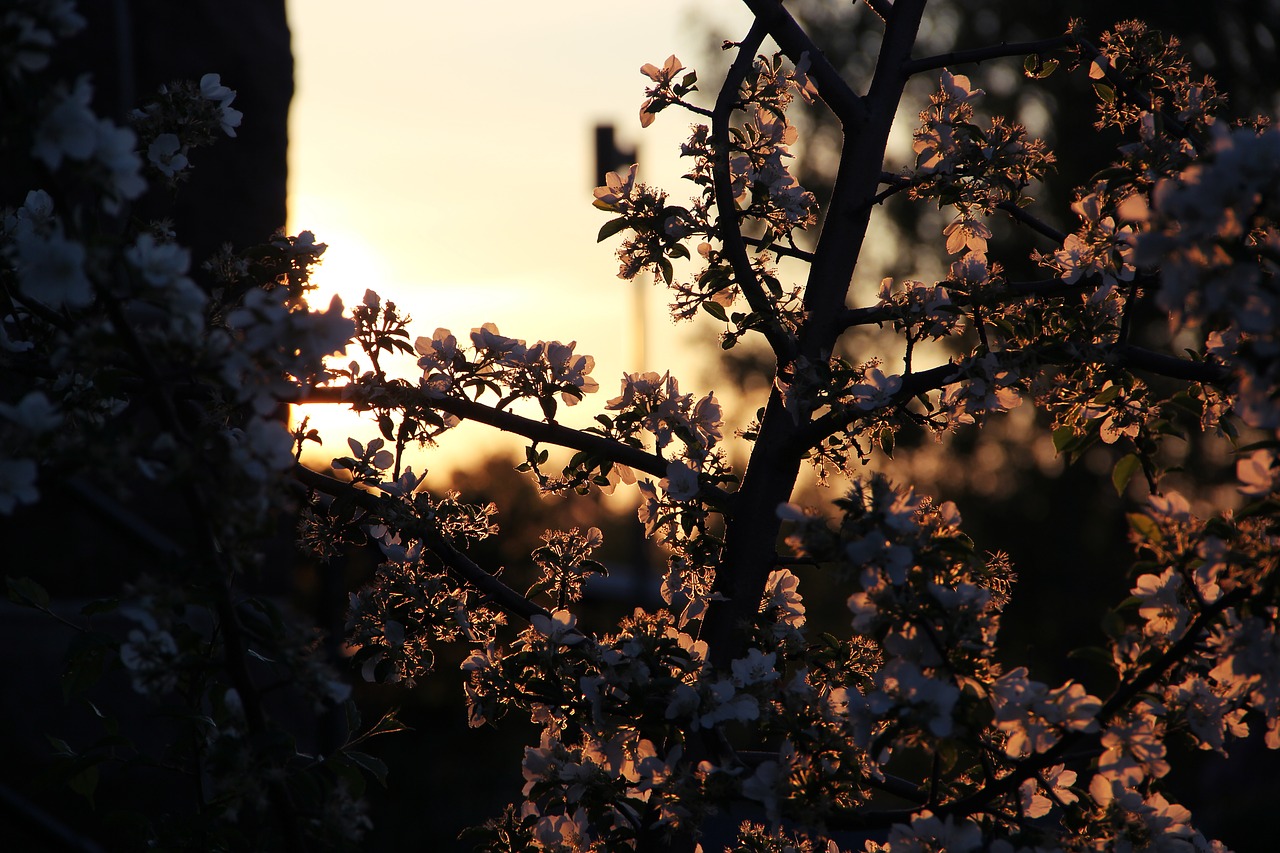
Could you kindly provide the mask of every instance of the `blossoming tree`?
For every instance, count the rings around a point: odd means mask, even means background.
[[[242,590],[260,564],[268,508],[289,500],[300,507],[300,541],[321,557],[372,539],[385,557],[373,583],[352,593],[346,646],[362,679],[410,685],[432,674],[438,648],[463,644],[466,714],[476,727],[527,714],[543,732],[523,757],[524,799],[471,835],[483,850],[813,849],[920,850],[1215,849],[1165,789],[1176,741],[1224,754],[1254,727],[1280,747],[1276,560],[1277,290],[1280,136],[1265,120],[1230,121],[1211,79],[1194,77],[1175,42],[1132,21],[1094,38],[1082,22],[1042,41],[922,57],[911,53],[926,0],[867,3],[885,22],[872,79],[844,81],[776,0],[745,0],[755,17],[713,99],[676,57],[647,66],[641,125],[680,109],[696,117],[686,146],[693,197],[682,205],[629,170],[594,192],[626,279],[647,271],[669,289],[676,318],[706,313],[723,323],[722,348],[756,337],[772,350],[775,377],[752,425],[728,437],[717,398],[684,392],[671,374],[629,373],[586,430],[567,427],[556,416],[599,390],[592,359],[565,343],[508,338],[491,324],[415,337],[393,303],[370,291],[354,309],[307,307],[308,271],[325,248],[306,233],[214,257],[197,285],[188,254],[162,224],[129,222],[127,205],[151,182],[177,182],[212,138],[233,134],[241,118],[217,76],[162,91],[126,129],[92,115],[86,79],[29,98],[15,148],[44,178],[4,220],[1,342],[9,380],[3,390],[0,512],[35,504],[57,478],[116,476],[174,496],[184,517],[169,535],[150,531],[156,564],[115,597],[69,620],[82,634],[68,661],[68,693],[86,695],[103,669],[124,669],[136,691],[183,713],[191,745],[166,759],[199,778],[193,821],[225,847],[266,832],[290,850],[357,839],[367,822],[357,803],[364,779],[385,769],[358,747],[396,722],[361,726],[343,680],[276,606]],[[1119,449],[1111,480],[1120,491],[1139,475],[1150,495],[1129,517],[1135,556],[1132,592],[1107,623],[1108,683],[1043,683],[998,642],[999,619],[1020,570],[966,538],[956,506],[864,469],[905,427],[945,435],[1023,404],[1048,413],[1057,450],[1074,458],[1098,443]],[[529,439],[523,470],[549,495],[634,488],[641,522],[669,553],[660,609],[638,610],[604,633],[578,626],[584,587],[598,572],[599,530],[550,530],[531,558],[542,577],[523,592],[467,554],[474,542],[500,533],[493,509],[427,491],[403,457],[465,419]],[[1049,148],[1003,117],[979,118],[982,93],[962,65],[1022,56],[1029,86],[1060,69],[1092,79],[1097,123],[1125,137],[1100,163],[1068,211],[1041,210],[1028,193],[1055,163]],[[954,261],[941,282],[885,280],[870,300],[850,287],[879,203],[899,194],[952,217],[937,238]],[[815,239],[796,238],[819,223],[815,200],[788,171],[797,132],[786,113],[795,97],[823,102],[844,128],[839,175]],[[1201,509],[1167,486],[1163,442],[1195,433],[1234,441],[1237,501]],[[282,402],[332,403],[369,414],[383,433],[317,472],[296,463],[309,429],[286,430],[275,412]],[[7,96],[38,80],[47,43],[79,20],[65,3],[28,3],[5,55]],[[302,748],[265,695],[276,680],[321,708],[349,708],[346,739],[328,749]],[[894,170],[885,151],[909,79],[939,77],[914,133],[914,159]],[[1039,280],[1013,280],[990,224],[1004,217],[1038,237]],[[791,502],[806,462],[844,483],[826,510]],[[59,744],[61,766],[77,791],[89,788],[108,750]],[[875,355],[847,351],[849,331],[869,324],[893,329],[896,348]],[[11,571],[12,599],[54,613],[38,582]],[[1159,314],[1171,332],[1160,347],[1135,342],[1134,323]],[[804,601],[806,575],[843,584],[839,601]],[[180,819],[148,825],[149,838],[171,844],[195,836]],[[93,619],[116,608],[132,623],[121,637],[96,630]],[[397,353],[417,356],[420,375],[397,377],[386,367]],[[842,635],[808,629],[826,609],[841,610]],[[351,342],[364,356],[343,366],[330,358]],[[746,465],[734,471],[725,446],[745,444]]]

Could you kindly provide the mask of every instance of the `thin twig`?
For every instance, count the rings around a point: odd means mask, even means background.
[[[498,578],[486,571],[446,540],[437,527],[416,515],[394,498],[380,496],[297,464],[293,467],[293,476],[304,486],[327,495],[344,498],[378,518],[385,520],[410,536],[418,539],[440,559],[451,573],[480,592],[505,611],[526,621],[537,615],[550,616],[548,611],[504,584]]]
[[[1130,681],[1120,684],[1100,708],[1094,718],[1100,729],[1105,728],[1116,715],[1160,679],[1162,675],[1181,660],[1196,653],[1196,648],[1209,625],[1225,611],[1244,600],[1248,592],[1247,587],[1240,587],[1224,596],[1201,612],[1183,635],[1158,658]],[[934,812],[941,816],[952,814],[967,815],[985,809],[992,801],[1017,789],[1021,782],[1043,769],[1059,762],[1065,752],[1087,738],[1097,738],[1100,734],[1074,731],[1066,734],[1046,750],[1032,755],[1017,764],[1009,774],[966,797],[939,806]]]
[[[1068,235],[1045,222],[1011,201],[1002,201],[997,203],[996,207],[1005,212],[1020,223],[1061,245]]]
[[[715,199],[718,212],[717,230],[738,285],[752,309],[763,321],[762,330],[780,364],[789,363],[793,357],[794,341],[782,327],[773,304],[760,282],[750,261],[738,218],[732,185],[729,127],[730,117],[737,103],[737,91],[753,65],[756,53],[769,29],[761,18],[756,18],[743,42],[738,45],[738,54],[727,75],[716,101],[712,123],[712,140],[714,151],[713,171]]]
[[[889,18],[893,12],[893,4],[887,0],[863,0],[866,6],[884,22],[888,22]]]
[[[300,389],[296,396],[281,402],[296,404],[340,404],[361,407],[382,407],[440,411],[539,442],[590,453],[604,459],[659,477],[665,477],[670,462],[659,455],[626,445],[616,440],[570,428],[563,425],[536,420],[465,398],[431,396],[421,389],[408,386],[391,385],[368,389],[358,386],[329,386]],[[706,502],[718,508],[725,508],[732,501],[729,494],[715,487],[703,485],[700,495]]]
[[[1070,357],[1058,352],[1036,348],[1003,351],[1000,355],[1011,358],[1026,358],[1044,364],[1106,364],[1140,370],[1178,380],[1220,385],[1230,380],[1231,373],[1227,368],[1207,362],[1182,359],[1130,345],[1098,345],[1092,351],[1072,353]],[[847,428],[849,424],[882,410],[904,404],[917,396],[962,380],[963,363],[948,363],[937,367],[903,376],[899,390],[888,398],[884,404],[869,410],[833,410],[802,427],[795,437],[799,448],[812,448],[827,438]]]
[[[1075,42],[1075,37],[1068,35],[1036,41],[1017,43],[1002,43],[986,47],[945,53],[906,62],[903,67],[904,73],[913,74],[954,65],[973,63],[980,63],[988,60],[1013,56],[1039,54],[1062,48],[1071,47]]]
[[[764,240],[757,238],[743,237],[744,243],[751,247],[771,252],[779,256],[793,257],[806,262],[812,262],[814,253],[793,246],[783,245],[776,242],[766,244]]]

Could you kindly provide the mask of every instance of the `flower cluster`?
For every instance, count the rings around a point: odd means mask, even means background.
[[[242,113],[230,106],[237,93],[223,85],[219,74],[205,74],[197,84],[190,81],[181,81],[160,86],[155,99],[130,114],[132,123],[146,149],[148,164],[170,184],[183,177],[190,164],[188,155],[192,149],[209,145],[221,135],[234,137],[242,119]]]
[[[985,92],[972,86],[968,77],[943,70],[939,90],[931,96],[929,107],[920,113],[921,126],[914,133],[915,170],[911,176],[911,196],[920,199],[936,199],[939,205],[953,205],[961,217],[948,228],[948,251],[955,252],[961,244],[972,250],[985,253],[985,241],[989,232],[977,217],[989,215],[1000,202],[1017,202],[1025,189],[1049,171],[1055,159],[1042,140],[1027,139],[1024,128],[994,116],[986,129],[975,125],[972,102]]]

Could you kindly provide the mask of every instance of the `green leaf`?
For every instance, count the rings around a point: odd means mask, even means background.
[[[665,283],[670,284],[673,280],[674,273],[672,263],[666,258],[661,256],[658,261],[662,277]]]
[[[1093,87],[1099,98],[1107,103],[1114,103],[1115,99],[1115,92],[1113,87],[1107,84],[1100,82],[1094,82]]]
[[[387,764],[380,758],[371,757],[368,752],[358,752],[353,749],[347,752],[347,758],[365,770],[370,776],[374,777],[383,788],[387,788]]]
[[[76,773],[66,780],[71,790],[85,797],[92,806],[100,776],[98,766],[93,764]]]
[[[1122,389],[1119,385],[1111,385],[1102,391],[1093,398],[1092,402],[1100,405],[1108,403],[1116,399]]]
[[[393,710],[386,713],[368,732],[368,736],[372,736],[402,731],[413,731],[411,727],[403,723],[396,715],[396,711]]]
[[[1122,496],[1131,479],[1141,466],[1141,459],[1137,454],[1131,453],[1119,459],[1113,468],[1111,477],[1113,485],[1118,496]]]
[[[601,242],[625,229],[629,226],[629,221],[627,217],[618,217],[605,223],[599,230],[597,237],[597,243]]]
[[[49,606],[50,598],[48,592],[38,583],[27,577],[12,578],[6,577],[9,598],[17,604],[47,610]]]
[[[116,598],[109,598],[92,601],[83,606],[80,611],[81,615],[88,616],[97,615],[103,613],[114,612],[120,606],[120,600]]]
[[[1154,520],[1145,514],[1139,513],[1129,513],[1127,517],[1130,527],[1135,533],[1145,540],[1151,542],[1158,542],[1162,538],[1159,527]]]
[[[879,439],[880,447],[886,456],[892,459],[895,442],[894,432],[888,428],[880,430]]]
[[[1065,448],[1071,443],[1075,436],[1074,430],[1069,426],[1061,426],[1053,431],[1052,436],[1055,451],[1060,454],[1064,452]]]
[[[1031,79],[1044,79],[1050,76],[1060,64],[1058,60],[1052,59],[1044,59],[1037,55],[1028,55],[1024,61],[1024,71],[1027,77]]]
[[[710,315],[724,322],[728,322],[728,317],[724,307],[718,303],[711,301],[706,301],[700,304],[703,310]]]
[[[363,796],[366,788],[366,777],[357,764],[351,761],[341,753],[336,753],[326,759],[325,764],[346,786],[351,795],[357,797]]]
[[[74,757],[79,755],[69,745],[66,741],[47,734],[46,738],[54,749],[55,754],[63,756]]]

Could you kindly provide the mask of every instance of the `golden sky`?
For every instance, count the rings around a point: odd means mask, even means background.
[[[678,150],[693,116],[670,109],[642,133],[637,116],[646,81],[638,69],[675,53],[688,65],[700,60],[705,29],[691,24],[693,14],[718,23],[735,39],[745,34],[748,17],[740,3],[676,0],[628,4],[598,0],[558,0],[554,2],[421,3],[416,0],[370,0],[358,8],[337,0],[288,0],[296,67],[296,92],[290,116],[290,231],[308,229],[329,246],[316,283],[352,303],[370,287],[406,308],[415,320],[414,333],[429,336],[438,325],[451,329],[463,341],[471,328],[494,321],[503,334],[528,340],[578,340],[578,352],[594,355],[600,392],[576,409],[592,414],[617,392],[622,371],[639,369],[633,358],[633,286],[617,278],[616,238],[597,246],[594,235],[608,216],[592,207],[594,125],[613,122],[623,147],[638,146],[642,178],[684,199]],[[704,393],[705,372],[690,363],[693,338],[714,347],[714,327],[669,327],[664,293],[650,286],[647,303],[651,345],[645,369],[671,370],[682,378],[682,390]],[[322,430],[330,456],[343,450],[337,426]],[[702,75],[704,104],[715,97],[716,74],[709,67]],[[437,457],[432,472],[453,465]]]

